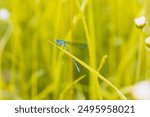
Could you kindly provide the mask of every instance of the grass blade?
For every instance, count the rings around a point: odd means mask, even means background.
[[[116,87],[109,81],[101,75],[94,69],[90,66],[85,63],[76,57],[74,56],[73,55],[62,48],[58,46],[54,43],[50,41],[49,41],[51,44],[55,46],[69,56],[74,59],[86,68],[94,74],[99,78],[110,86],[117,92],[121,99],[125,99],[123,100],[127,99],[120,90]]]

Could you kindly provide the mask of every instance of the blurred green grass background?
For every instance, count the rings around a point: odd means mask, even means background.
[[[150,79],[150,60],[149,51],[144,54],[139,78],[136,78],[136,74],[138,63],[138,48],[141,31],[137,29],[134,23],[135,18],[143,15],[150,21],[149,11],[148,7],[150,4],[150,0],[79,0],[54,0],[0,0],[0,8],[4,8],[8,10],[10,15],[9,19],[5,21],[0,20],[0,99],[120,99],[120,98],[116,91],[106,83],[98,79],[97,76],[83,66],[79,64],[81,71],[80,75],[76,69],[71,58],[65,54],[56,47],[49,43],[48,40],[55,42],[56,39],[63,39],[72,42],[76,42],[87,43],[89,47],[87,49],[83,49],[76,47],[69,46],[73,55],[89,65],[97,71],[115,86],[129,99],[137,99],[131,95],[130,88],[138,82],[143,80]],[[144,38],[150,35],[150,27],[148,23],[143,30],[143,38]],[[108,57],[104,59],[105,54]],[[102,66],[100,70],[97,69]]]

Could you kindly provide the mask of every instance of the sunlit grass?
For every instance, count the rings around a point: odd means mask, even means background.
[[[116,90],[122,99],[126,99],[126,97],[118,90],[120,89],[118,89],[110,82],[96,71],[90,66],[89,66],[85,63],[71,54],[60,47],[50,41],[49,42],[54,45],[68,55],[73,58],[82,65],[90,71],[96,76],[109,85],[115,90]]]
[[[134,18],[145,15],[148,23],[150,20],[148,7],[150,3],[148,0],[100,0],[28,0],[24,1],[20,0],[0,0],[0,8],[3,8],[7,9],[10,15],[7,20],[0,18],[0,99],[134,99],[130,91],[130,88],[140,81],[150,79],[149,67],[150,59],[149,51],[146,50],[144,45],[145,39],[150,33],[149,29],[150,25],[146,24],[141,33],[139,29],[135,25]],[[87,43],[89,48],[83,49],[76,47],[69,46],[71,53],[68,53],[65,49],[47,41],[53,42],[57,39],[61,39],[72,42]],[[72,58],[74,58],[79,64],[82,73],[78,73],[73,63]]]

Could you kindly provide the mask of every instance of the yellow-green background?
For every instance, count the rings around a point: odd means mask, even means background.
[[[150,58],[149,53],[145,50],[145,54],[141,54],[142,62],[141,68],[137,74],[139,50],[138,50],[140,37],[144,40],[144,38],[150,35],[150,24],[146,25],[141,33],[140,29],[136,28],[134,21],[135,18],[143,15],[150,21],[149,11],[150,1],[148,0],[87,0],[87,4],[78,3],[78,0],[0,0],[0,8],[6,8],[10,13],[9,21],[0,21],[0,99],[120,99],[118,94],[108,83],[101,80],[92,72],[88,70],[83,66],[79,64],[81,71],[80,75],[77,71],[73,63],[72,58],[67,55],[55,46],[48,42],[48,40],[55,42],[56,39],[63,39],[72,42],[80,42],[88,44],[88,48],[83,49],[78,47],[69,46],[73,55],[89,65],[97,71],[115,86],[129,99],[134,99],[130,91],[130,86],[132,86],[136,83],[142,80],[149,79],[150,77]],[[98,71],[99,66],[104,62],[102,68]],[[138,74],[139,77],[135,76]]]

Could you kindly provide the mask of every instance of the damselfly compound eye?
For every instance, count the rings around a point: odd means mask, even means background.
[[[145,26],[147,22],[145,16],[140,16],[142,17],[135,18],[135,23],[137,27],[137,28],[141,29],[145,27],[143,26]]]

